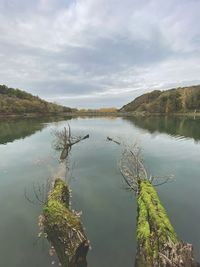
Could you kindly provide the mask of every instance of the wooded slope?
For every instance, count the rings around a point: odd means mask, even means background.
[[[185,112],[196,111],[194,110],[200,111],[200,85],[194,86],[172,89],[164,91],[155,90],[149,93],[144,94],[138,97],[134,100],[121,108],[120,111],[131,112],[136,111],[141,112],[143,111],[151,113],[168,113]]]
[[[53,113],[66,112],[70,112],[71,108],[66,107],[56,104],[48,102],[38,97],[24,91],[18,89],[8,88],[8,87],[4,85],[0,85],[0,114],[13,114],[34,113]]]

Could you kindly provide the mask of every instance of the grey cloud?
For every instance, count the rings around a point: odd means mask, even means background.
[[[130,40],[125,36],[119,36],[117,40],[115,41],[111,39],[99,39],[94,43],[95,49],[79,48],[73,49],[69,51],[66,57],[66,61],[68,59],[72,62],[74,62],[81,65],[91,72],[96,70],[101,73],[109,71],[113,72],[113,70],[120,69],[124,67],[128,68],[130,66],[146,64],[162,60],[172,54],[173,52],[167,44],[161,34],[161,33],[155,30],[152,33],[151,39],[147,42],[143,40]]]
[[[91,84],[87,84],[79,82],[61,81],[53,81],[51,82],[46,81],[42,82],[33,82],[33,92],[42,96],[46,98],[47,97],[55,98],[61,96],[65,96],[67,95],[68,97],[76,95],[83,95],[91,93],[102,90],[102,88],[96,85],[95,87]],[[47,90],[44,89],[47,88]]]
[[[136,95],[155,88],[167,88],[170,84],[179,85],[185,85],[198,80],[200,60],[199,52],[200,32],[198,25],[200,1],[172,0],[167,1],[127,0],[123,1],[115,0],[108,1],[104,0],[33,0],[28,1],[6,0],[0,0],[0,82],[14,87],[19,87],[38,95],[68,105],[85,106],[102,106],[102,102],[109,106],[120,106],[133,99]]]

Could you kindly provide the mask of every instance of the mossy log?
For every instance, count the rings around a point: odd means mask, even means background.
[[[137,238],[138,246],[135,266],[140,267],[155,267],[159,266],[164,267],[195,267],[200,266],[199,264],[195,262],[194,258],[192,245],[178,240],[177,236],[173,227],[169,219],[165,210],[160,201],[156,191],[152,184],[147,180],[141,180],[139,184],[139,192],[137,200],[138,206],[137,229]]]
[[[60,262],[63,267],[83,267],[87,266],[86,256],[89,248],[89,243],[83,229],[80,219],[79,215],[74,212],[70,211],[69,203],[70,195],[68,186],[60,179],[56,179],[54,186],[52,190],[49,194],[47,203],[44,207],[43,211],[44,217],[44,230],[47,235],[47,237],[51,244],[54,248]]]

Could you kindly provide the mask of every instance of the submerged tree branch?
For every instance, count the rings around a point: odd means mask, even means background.
[[[52,132],[55,138],[53,144],[54,148],[59,151],[61,150],[60,160],[63,160],[67,158],[71,150],[72,146],[88,138],[89,138],[89,134],[86,135],[82,137],[80,136],[72,136],[71,129],[70,125],[68,123],[68,131],[66,127],[65,126],[63,130],[55,130]]]

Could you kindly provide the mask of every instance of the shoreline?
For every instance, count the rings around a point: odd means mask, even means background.
[[[35,113],[15,114],[0,114],[0,119],[13,118],[32,118],[51,117],[69,116],[76,117],[110,117],[108,116],[115,117],[142,117],[159,116],[163,116],[168,117],[173,116],[192,117],[200,117],[200,112],[196,113],[192,112],[176,113],[168,113],[170,114],[164,113],[155,113],[135,112],[65,112],[63,113]]]

